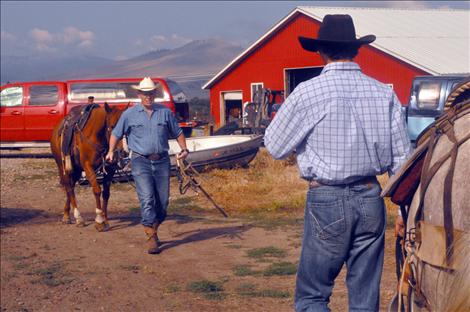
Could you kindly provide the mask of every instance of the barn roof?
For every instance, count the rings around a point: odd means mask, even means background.
[[[403,9],[381,8],[351,8],[329,7],[310,7],[302,6],[295,9],[275,25],[266,33],[233,60],[204,85],[203,89],[209,88],[229,71],[247,57],[251,51],[257,48],[272,36],[288,21],[296,15],[303,14],[320,22],[326,14],[350,14],[354,20],[357,38],[372,33],[378,38],[370,45],[407,63],[434,75],[464,73],[470,73],[470,10],[432,9]]]

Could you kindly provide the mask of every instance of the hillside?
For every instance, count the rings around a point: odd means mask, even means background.
[[[1,56],[1,82],[14,81],[59,80],[97,78],[138,77],[150,76],[159,77],[169,77],[178,82],[189,97],[208,97],[208,92],[200,89],[204,83],[242,51],[242,47],[233,45],[218,39],[195,40],[183,46],[173,49],[167,49],[152,51],[130,59],[117,61],[91,56],[52,58],[54,57],[23,57]]]

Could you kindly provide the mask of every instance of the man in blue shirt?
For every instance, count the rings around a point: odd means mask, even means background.
[[[166,218],[169,196],[170,158],[168,154],[169,146],[168,141],[171,137],[175,137],[182,151],[176,155],[177,159],[184,159],[190,154],[186,146],[185,137],[172,112],[167,108],[154,102],[158,87],[150,78],[146,76],[138,86],[132,86],[137,89],[141,103],[134,106],[123,113],[113,131],[110,139],[109,150],[106,156],[106,161],[112,162],[114,157],[114,151],[119,140],[125,135],[127,136],[128,146],[131,151],[131,163],[132,173],[136,186],[136,190],[140,203],[142,222],[147,237],[149,254],[159,253],[159,242],[157,234],[158,228]]]
[[[309,181],[309,190],[307,196],[303,242],[296,282],[295,306],[297,311],[329,311],[328,305],[335,279],[345,262],[347,267],[347,282],[350,311],[379,311],[380,282],[384,255],[384,234],[386,226],[386,215],[384,201],[380,196],[381,190],[375,176],[388,172],[394,174],[409,155],[411,148],[399,100],[391,88],[363,74],[357,64],[352,62],[362,44],[372,43],[376,36],[370,35],[357,39],[352,18],[348,15],[326,15],[319,29],[317,39],[298,37],[302,47],[310,52],[319,52],[326,65],[320,75],[298,85],[285,101],[266,131],[264,141],[266,148],[274,158],[281,159],[295,150],[301,177]]]

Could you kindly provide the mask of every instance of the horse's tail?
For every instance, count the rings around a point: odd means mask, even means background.
[[[71,153],[66,154],[65,152],[64,154],[64,149],[62,148],[63,144],[67,144],[67,142],[64,142],[65,137],[64,133],[65,131],[65,127],[60,131],[59,138],[60,145],[61,157],[64,176],[72,172],[73,168],[71,158]]]

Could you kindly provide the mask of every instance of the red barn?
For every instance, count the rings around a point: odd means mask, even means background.
[[[377,40],[370,45],[362,47],[355,61],[360,65],[363,72],[384,83],[388,84],[394,89],[402,103],[407,103],[413,78],[419,75],[433,75],[470,72],[469,51],[468,10],[412,10],[357,8],[338,8],[298,7],[289,14],[231,62],[202,87],[210,90],[211,113],[217,126],[225,125],[231,108],[243,109],[242,103],[252,101],[253,91],[260,87],[276,90],[283,90],[286,96],[301,82],[319,75],[324,65],[319,55],[302,49],[297,36],[315,37],[322,19],[327,14],[348,14],[352,16],[355,23],[357,38],[371,33],[377,36]],[[454,40],[461,35],[460,40]]]

